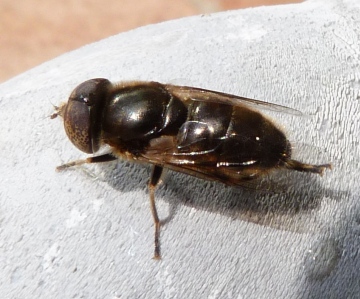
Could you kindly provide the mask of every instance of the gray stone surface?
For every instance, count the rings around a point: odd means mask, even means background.
[[[356,1],[326,1],[316,0],[294,5],[266,7],[192,17],[145,27],[109,38],[61,56],[2,84],[0,88],[1,149],[0,228],[0,298],[358,298],[360,291],[360,227],[359,178],[360,28],[360,3]],[[287,130],[300,158],[317,162],[333,162],[334,168],[321,178],[314,175],[287,173],[278,180],[287,182],[285,191],[269,194],[252,190],[237,190],[178,174],[169,173],[164,185],[156,193],[160,218],[169,220],[162,230],[161,238],[163,259],[159,262],[152,260],[153,246],[153,229],[146,187],[150,167],[123,162],[75,168],[63,173],[55,173],[55,166],[84,156],[67,139],[60,120],[49,120],[53,105],[64,101],[75,86],[92,77],[104,77],[113,80],[151,80],[196,86],[245,96],[289,106],[302,111],[304,116],[267,112]]]

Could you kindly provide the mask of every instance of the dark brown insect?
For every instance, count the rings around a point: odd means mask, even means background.
[[[59,170],[86,163],[108,162],[119,157],[134,161],[153,164],[153,168],[149,184],[151,210],[155,227],[155,244],[154,259],[160,259],[160,247],[159,243],[160,223],[156,209],[154,193],[160,181],[163,167],[205,179],[219,181],[227,185],[240,186],[246,181],[256,179],[274,169],[283,168],[323,175],[325,168],[331,168],[331,164],[313,165],[304,163],[291,159],[291,146],[284,133],[258,111],[255,107],[283,111],[297,111],[286,107],[223,93],[192,87],[169,85],[153,82],[129,82],[112,84],[108,79],[90,79],[76,87],[66,104],[61,105],[51,117],[55,118],[58,114],[63,117],[65,130],[72,143],[81,151],[91,154],[96,153],[102,145],[109,145],[111,149],[110,153],[68,163],[56,168]]]

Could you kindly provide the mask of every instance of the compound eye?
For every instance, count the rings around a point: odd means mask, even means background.
[[[79,98],[69,98],[64,115],[64,125],[66,133],[71,142],[80,150],[86,153],[93,153],[91,135],[90,109],[87,102]]]
[[[64,116],[64,126],[68,137],[75,146],[80,150],[86,153],[94,153],[99,149],[100,145],[101,118],[102,106],[105,100],[107,93],[107,91],[111,84],[109,80],[101,78],[96,78],[84,82],[75,88],[70,97],[65,109]]]

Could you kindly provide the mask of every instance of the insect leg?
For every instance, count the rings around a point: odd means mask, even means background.
[[[155,165],[153,167],[151,176],[149,184],[150,204],[150,206],[153,218],[155,229],[154,250],[154,256],[153,258],[158,260],[161,259],[160,250],[160,240],[159,242],[160,234],[160,223],[156,207],[155,201],[155,197],[154,193],[156,188],[160,182],[161,176],[163,171],[163,167]]]
[[[322,176],[326,168],[327,169],[331,169],[333,165],[329,164],[325,164],[317,165],[307,164],[294,160],[290,159],[286,161],[285,162],[285,167],[289,169],[292,169],[298,171],[305,172],[309,172],[318,174]]]
[[[103,154],[103,155],[91,157],[85,158],[87,159],[73,161],[56,167],[56,170],[59,171],[65,170],[67,168],[84,164],[97,163],[103,162],[107,162],[112,161],[118,159],[110,154]]]

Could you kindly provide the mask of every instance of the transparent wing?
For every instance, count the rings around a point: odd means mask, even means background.
[[[218,103],[228,104],[236,106],[246,105],[258,109],[264,109],[273,111],[278,112],[286,113],[299,116],[303,114],[298,110],[284,106],[262,101],[243,97],[225,93],[210,90],[199,88],[186,86],[168,85],[163,86],[171,93],[184,100],[207,101]]]

